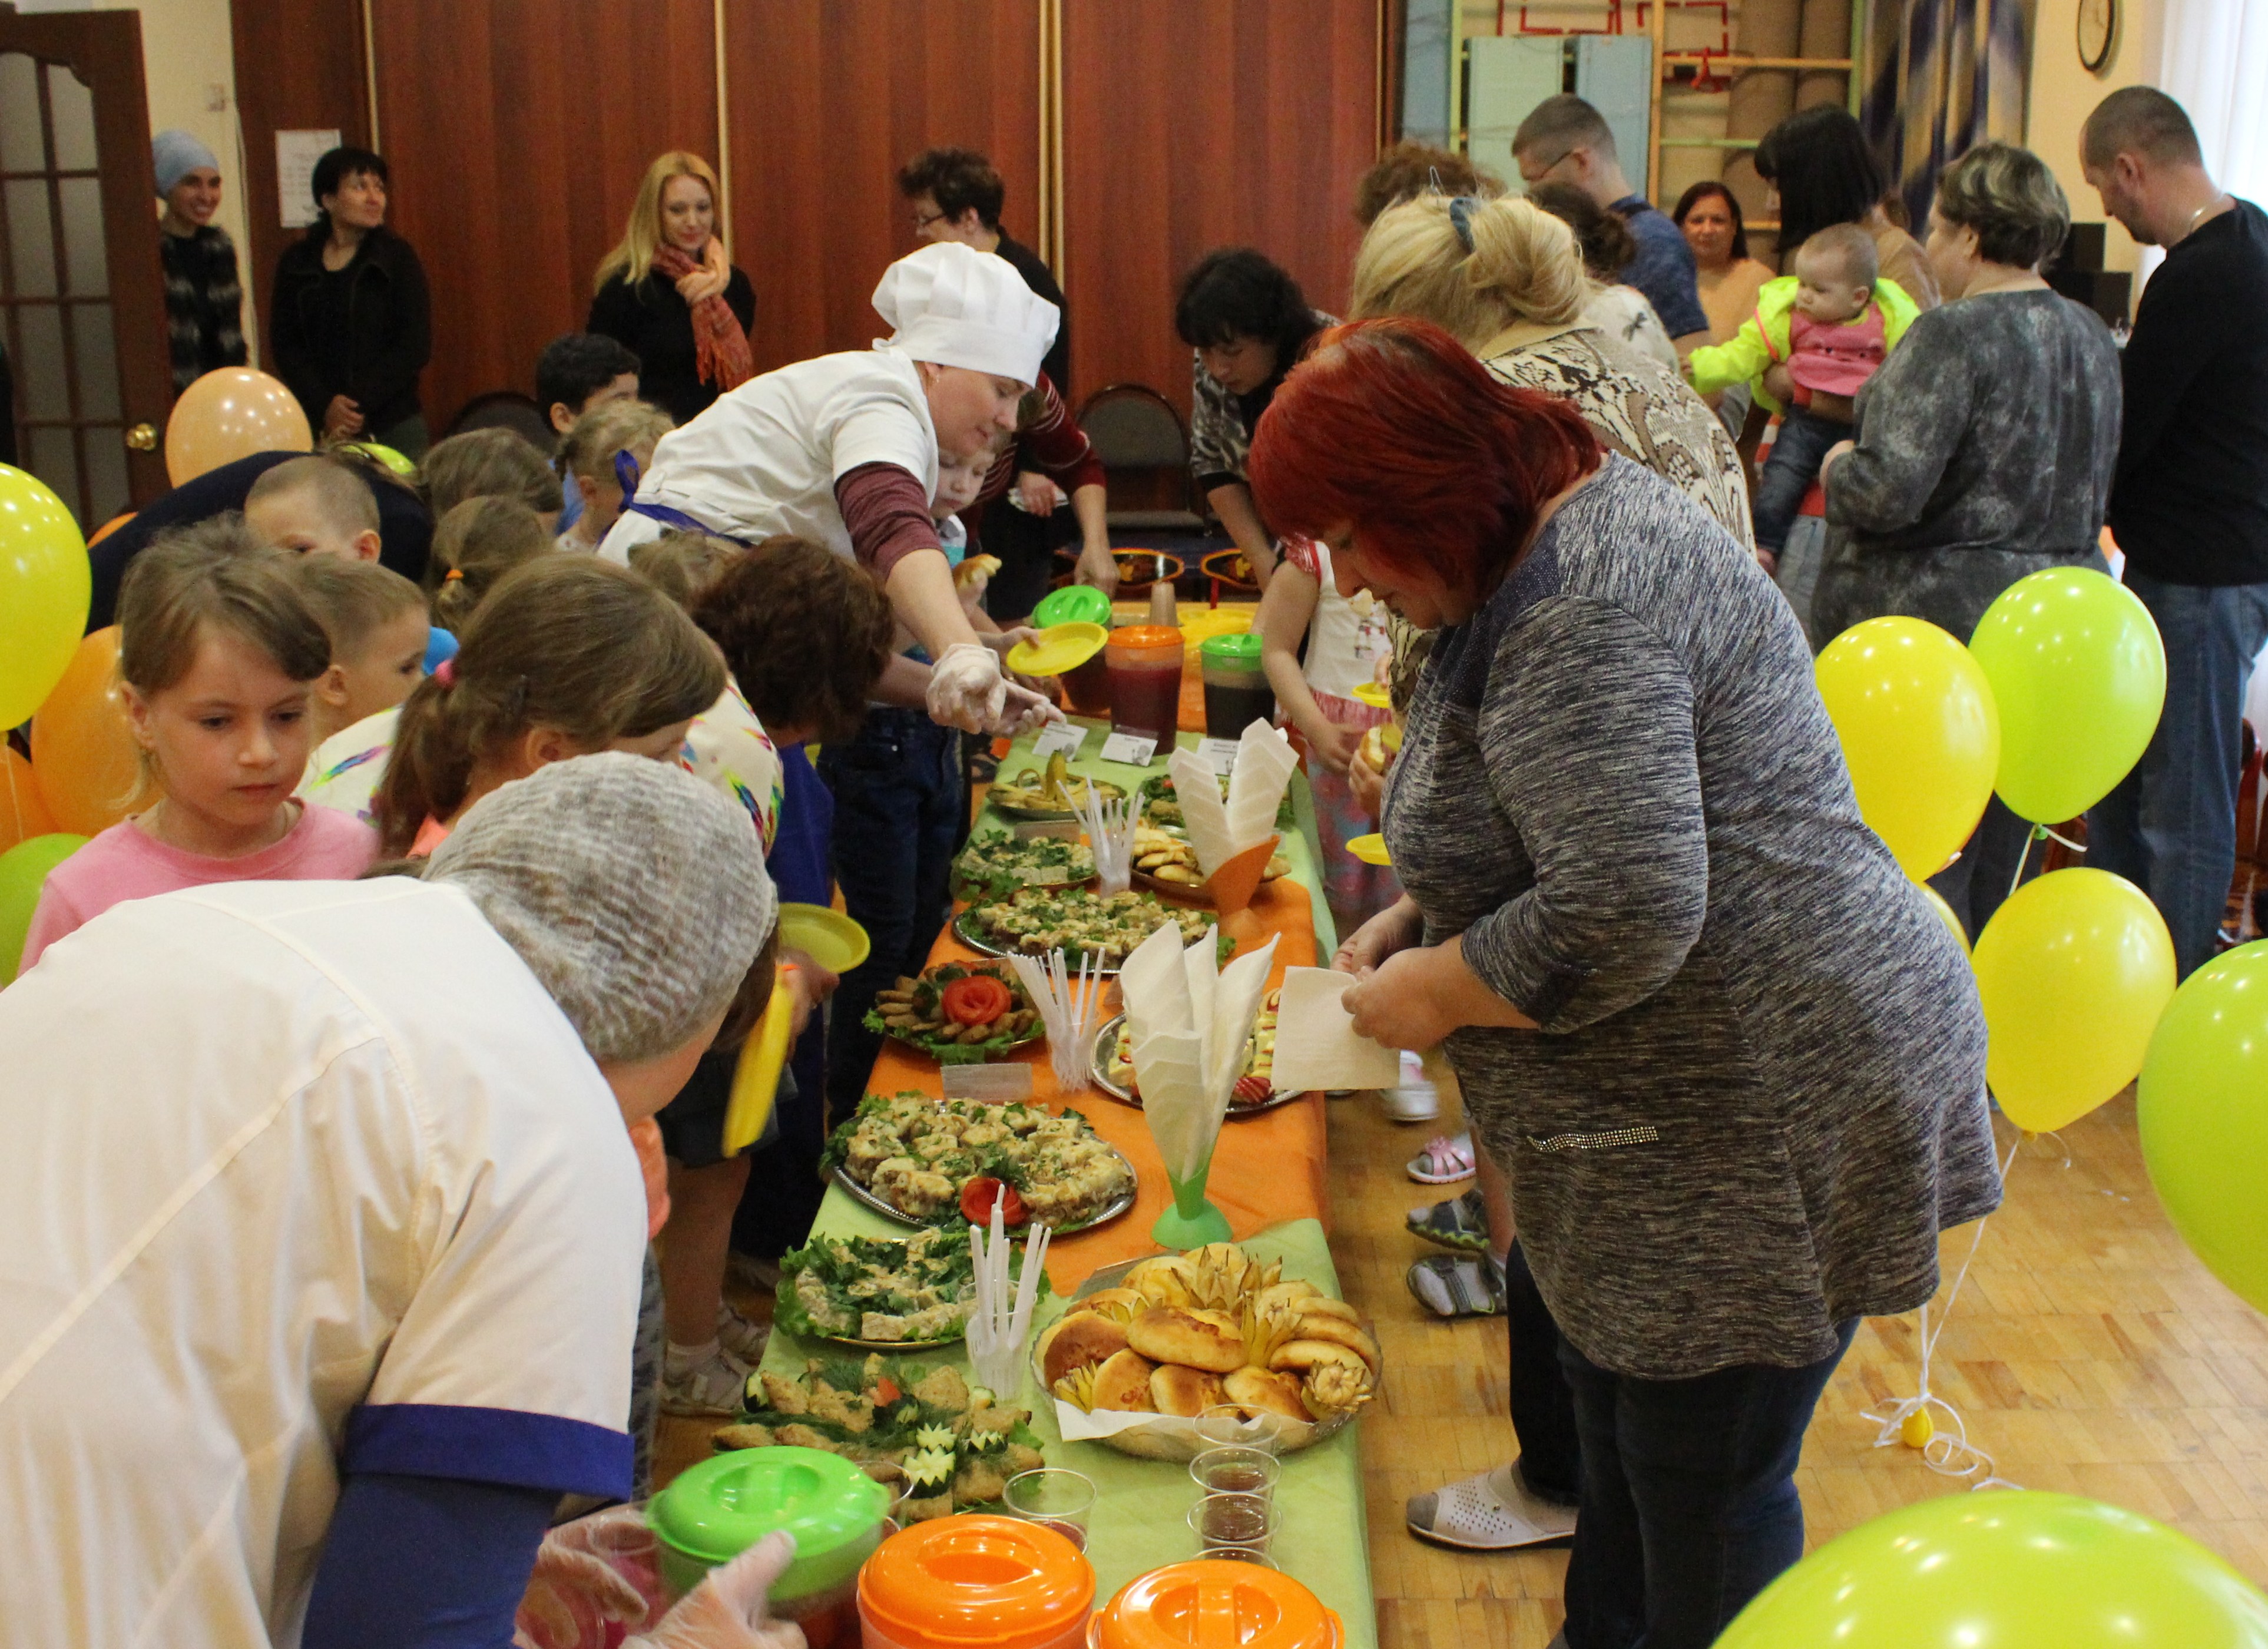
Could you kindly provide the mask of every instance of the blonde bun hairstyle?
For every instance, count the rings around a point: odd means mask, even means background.
[[[1565,223],[1515,195],[1474,202],[1430,193],[1396,204],[1381,213],[1363,239],[1356,263],[1351,319],[1408,316],[1432,321],[1474,350],[1519,321],[1564,326],[1579,321],[1588,291],[1573,233]]]

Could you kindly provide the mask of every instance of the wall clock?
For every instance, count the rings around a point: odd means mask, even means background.
[[[2080,0],[2076,14],[2077,50],[2083,67],[2091,73],[2102,74],[2109,62],[2117,38],[2118,17],[2117,0]]]

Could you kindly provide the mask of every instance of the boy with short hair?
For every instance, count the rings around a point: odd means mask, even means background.
[[[310,554],[297,564],[297,583],[330,641],[331,666],[314,681],[312,700],[316,742],[298,792],[301,799],[371,821],[372,794],[393,743],[401,706],[423,679],[430,627],[424,594],[416,584],[376,563]]]
[[[247,494],[243,513],[247,524],[266,545],[303,554],[319,554],[354,561],[376,562],[381,548],[379,510],[370,486],[349,464],[320,453],[291,459],[263,472]]]
[[[583,414],[608,402],[637,398],[642,365],[637,355],[615,338],[593,333],[570,333],[551,340],[540,355],[536,368],[536,397],[553,431],[563,441]],[[563,469],[563,502],[556,526],[562,534],[572,526],[583,511],[582,498]]]

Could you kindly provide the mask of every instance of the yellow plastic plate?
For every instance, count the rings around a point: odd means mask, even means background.
[[[1360,703],[1372,708],[1391,709],[1391,700],[1388,689],[1381,684],[1371,681],[1356,684],[1352,696]]]
[[[759,1138],[772,1110],[788,1049],[793,1010],[792,992],[776,988],[755,1031],[744,1044],[737,1063],[723,1131],[723,1150],[729,1156],[747,1148]]]
[[[1059,675],[1086,662],[1108,642],[1108,631],[1101,624],[1075,621],[1054,625],[1040,631],[1035,639],[1020,643],[1005,655],[1006,666],[1015,674],[1033,677]]]
[[[1388,866],[1392,862],[1382,834],[1373,833],[1349,840],[1344,844],[1349,854],[1363,863],[1379,866]]]
[[[781,945],[804,951],[821,966],[838,974],[846,973],[865,961],[871,951],[871,940],[863,927],[843,913],[828,908],[805,903],[784,902],[780,908],[778,921]]]

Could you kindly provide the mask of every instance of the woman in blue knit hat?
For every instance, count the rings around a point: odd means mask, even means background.
[[[227,232],[211,222],[221,201],[222,181],[217,158],[208,146],[187,131],[173,129],[158,133],[151,142],[158,195],[166,204],[160,222],[173,386],[175,395],[204,373],[218,368],[247,364],[247,352],[240,322],[242,296],[235,247]]]

